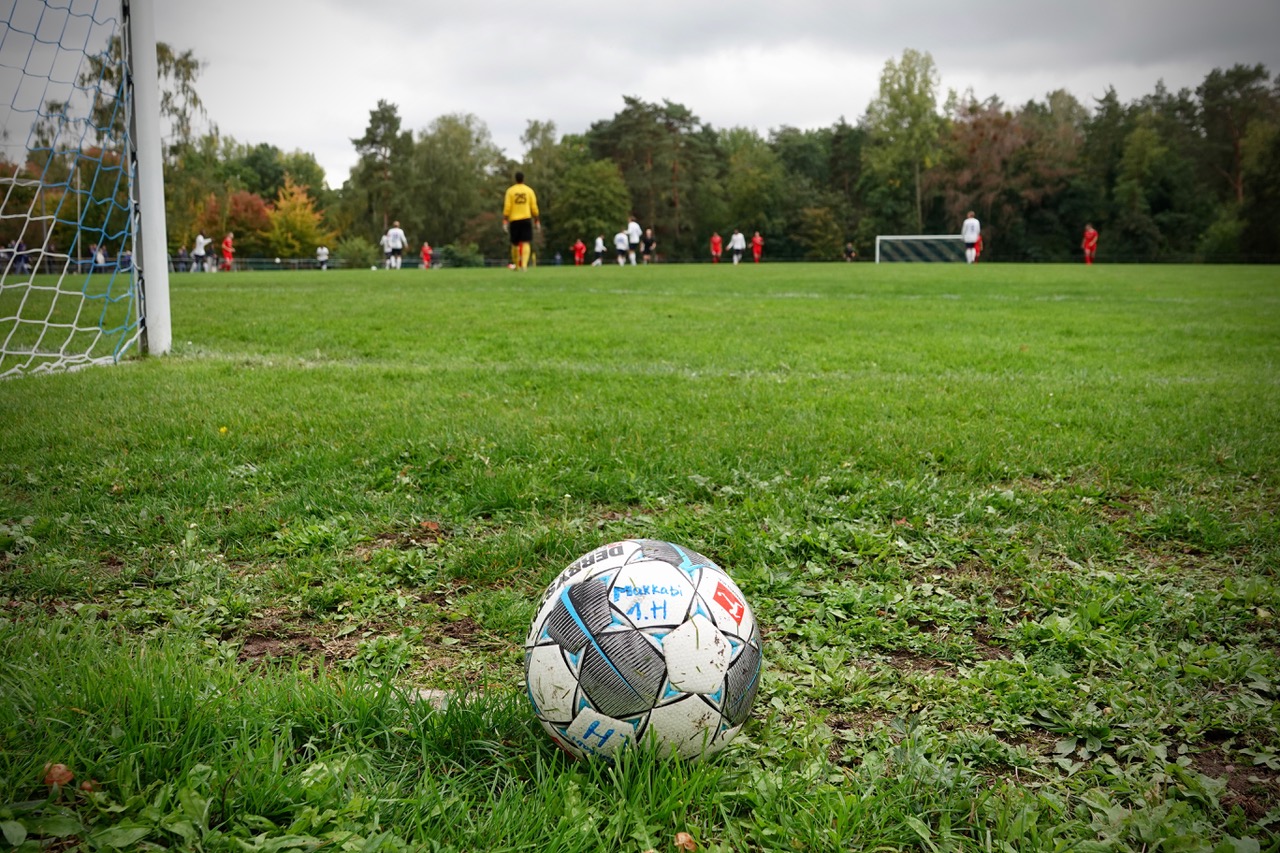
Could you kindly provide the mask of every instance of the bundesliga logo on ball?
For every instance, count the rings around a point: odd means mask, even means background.
[[[630,743],[653,741],[663,753],[699,758],[716,753],[729,743],[745,723],[758,690],[762,659],[760,630],[746,599],[727,573],[704,556],[678,545],[652,539],[613,542],[574,561],[547,587],[526,640],[526,688],[535,713],[552,739],[570,755],[610,758]]]

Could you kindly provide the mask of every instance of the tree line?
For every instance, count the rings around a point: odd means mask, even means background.
[[[714,128],[681,104],[623,96],[621,110],[577,134],[560,134],[552,121],[529,120],[519,161],[504,156],[481,119],[471,114],[444,114],[419,131],[404,128],[397,105],[381,99],[371,111],[364,135],[352,141],[358,162],[341,188],[329,188],[314,155],[262,143],[245,145],[211,130],[196,136],[191,115],[203,110],[194,86],[199,62],[161,46],[163,105],[173,131],[165,163],[169,239],[174,252],[201,230],[212,236],[234,230],[241,256],[306,257],[322,242],[352,262],[368,263],[390,222],[397,219],[413,241],[427,240],[450,262],[464,264],[507,256],[500,222],[502,192],[518,167],[538,193],[544,226],[539,237],[543,256],[621,229],[631,213],[657,233],[659,255],[675,260],[702,259],[711,232],[761,231],[774,259],[837,260],[846,242],[869,250],[877,234],[956,233],[967,209],[983,220],[984,260],[1065,261],[1079,257],[1082,228],[1090,222],[1101,232],[1100,261],[1280,261],[1280,82],[1261,64],[1211,70],[1196,88],[1171,92],[1161,83],[1150,94],[1123,104],[1113,88],[1087,105],[1062,89],[1013,108],[996,97],[940,92],[938,69],[929,53],[909,50],[885,63],[876,96],[857,120],[815,129]]]

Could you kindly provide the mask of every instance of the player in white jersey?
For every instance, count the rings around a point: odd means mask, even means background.
[[[728,247],[732,254],[733,265],[738,265],[746,248],[746,242],[745,237],[739,230],[735,228],[730,238]]]
[[[389,232],[383,234],[380,239],[379,243],[384,259],[384,268],[389,269],[391,264],[390,246],[389,239]]]
[[[214,241],[205,237],[202,232],[199,232],[193,244],[193,249],[191,254],[193,271],[207,272],[208,268],[206,264],[206,255],[207,247]]]
[[[629,237],[627,231],[623,230],[618,232],[614,238],[617,262],[619,266],[625,266],[627,262],[627,257],[629,253]]]
[[[641,241],[643,234],[643,230],[634,216],[631,216],[628,224],[626,228],[626,233],[628,238],[629,258],[630,264],[634,266],[637,262],[636,257],[639,250]]]
[[[595,240],[593,249],[595,257],[591,266],[601,266],[605,250],[605,244],[603,235],[601,233]]]
[[[398,221],[394,221],[392,227],[387,233],[387,247],[390,254],[389,261],[389,268],[400,269],[402,264],[403,251],[407,244],[407,238]]]
[[[965,254],[967,263],[972,264],[976,261],[976,245],[979,241],[981,230],[980,224],[973,211],[969,211],[962,225],[961,236],[965,244]]]

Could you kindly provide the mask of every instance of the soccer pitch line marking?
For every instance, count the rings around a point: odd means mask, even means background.
[[[985,300],[1009,303],[1056,303],[1213,305],[1254,309],[1264,306],[1280,306],[1280,296],[1252,296],[1236,298],[1223,296],[1189,297],[1151,295],[1114,291],[1103,294],[1067,294],[1063,293],[1011,294],[981,290],[937,293],[860,291],[856,292],[692,290],[578,287],[549,287],[536,283],[525,286],[438,287],[433,284],[428,289],[396,292],[376,289],[372,293],[410,297],[446,294],[455,296],[495,294],[600,296],[676,298],[705,302],[716,300],[801,300],[862,301],[871,300],[924,302],[932,300],[943,301]],[[185,288],[189,293],[246,294],[262,294],[262,287],[237,286],[231,287],[210,286],[202,288],[197,285]]]
[[[1023,373],[951,370],[939,373],[886,372],[873,365],[863,370],[814,371],[785,368],[761,370],[708,367],[693,368],[669,363],[637,363],[610,365],[558,361],[506,362],[467,361],[397,361],[338,358],[331,359],[193,350],[176,352],[169,358],[191,362],[226,363],[290,370],[311,370],[330,369],[393,371],[418,374],[461,373],[554,373],[585,376],[633,376],[674,377],[697,381],[719,381],[733,379],[781,384],[792,382],[834,382],[849,383],[872,380],[896,383],[954,381],[978,381],[997,384],[1024,382],[1030,377]],[[1252,386],[1259,384],[1252,380],[1214,375],[1163,377],[1139,377],[1100,370],[1045,385],[1057,393],[1096,388],[1100,384],[1117,385],[1135,381],[1160,385],[1186,384],[1195,385],[1221,384],[1225,381],[1236,381]],[[1280,386],[1280,374],[1262,384]]]

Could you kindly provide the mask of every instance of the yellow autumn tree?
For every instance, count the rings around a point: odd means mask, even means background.
[[[334,234],[325,230],[322,225],[322,214],[315,210],[314,203],[303,187],[294,183],[291,177],[287,176],[273,207],[268,212],[268,225],[264,232],[265,240],[270,251],[278,257],[287,258],[298,258],[311,257],[318,245],[332,245],[336,238]]]

